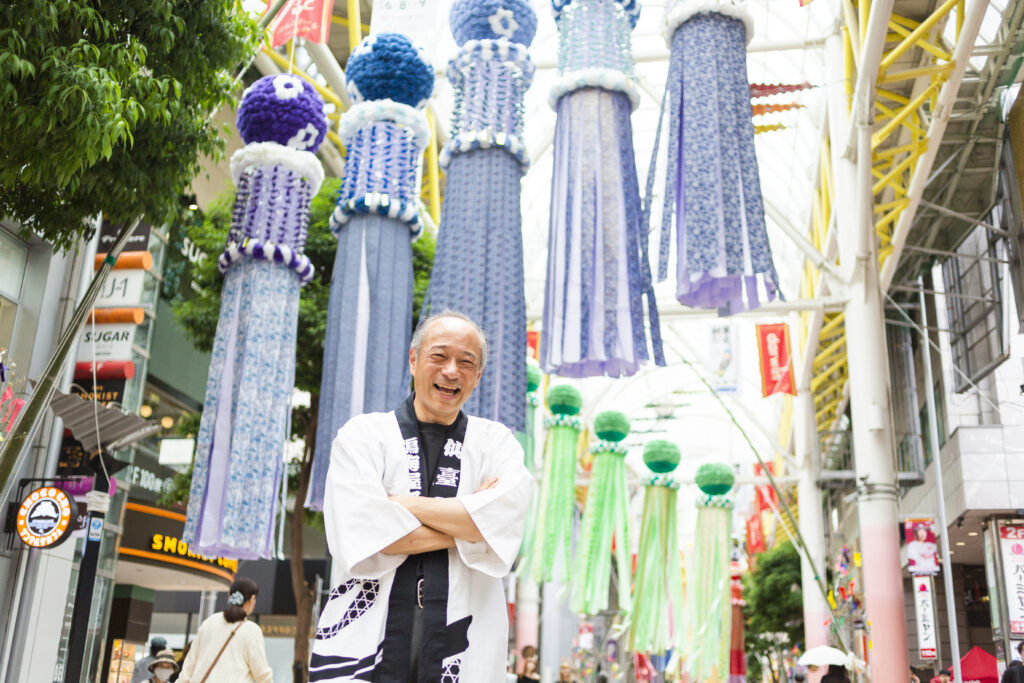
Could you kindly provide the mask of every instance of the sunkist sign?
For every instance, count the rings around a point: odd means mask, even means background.
[[[68,537],[73,517],[77,516],[77,508],[73,509],[72,501],[64,491],[55,487],[42,487],[31,492],[22,502],[17,512],[16,527],[18,535],[25,544],[37,548],[48,548],[56,546]]]

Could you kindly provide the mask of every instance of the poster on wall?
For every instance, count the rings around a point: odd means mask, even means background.
[[[1009,635],[1024,635],[1024,524],[999,522],[1000,549],[1003,567],[1008,617]]]
[[[938,548],[937,550],[934,518],[928,517],[904,518],[904,536],[907,542],[908,569],[912,576],[931,576],[939,574]]]
[[[934,660],[937,656],[937,642],[932,580],[930,576],[917,575],[913,577],[915,611],[917,628],[918,655],[921,660]]]

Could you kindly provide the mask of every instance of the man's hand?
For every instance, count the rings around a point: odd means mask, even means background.
[[[476,489],[474,493],[477,493],[493,488],[498,485],[499,481],[498,477],[494,477],[487,481],[482,484]]]

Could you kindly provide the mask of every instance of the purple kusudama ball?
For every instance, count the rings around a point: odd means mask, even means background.
[[[323,101],[312,85],[291,73],[261,77],[244,92],[237,116],[237,126],[245,143],[274,142],[303,151],[315,152],[324,139],[328,127]]]

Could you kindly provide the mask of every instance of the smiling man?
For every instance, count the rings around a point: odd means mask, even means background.
[[[328,544],[334,563],[334,585],[319,621],[310,666],[310,681],[371,681],[379,683],[498,683],[504,680],[508,629],[507,608],[501,580],[510,570],[521,543],[530,494],[530,476],[523,464],[523,451],[511,432],[499,423],[465,415],[461,409],[484,373],[488,349],[484,332],[467,316],[447,311],[424,320],[413,335],[409,358],[415,391],[393,412],[355,416],[340,430],[334,442],[327,480],[324,510]]]

